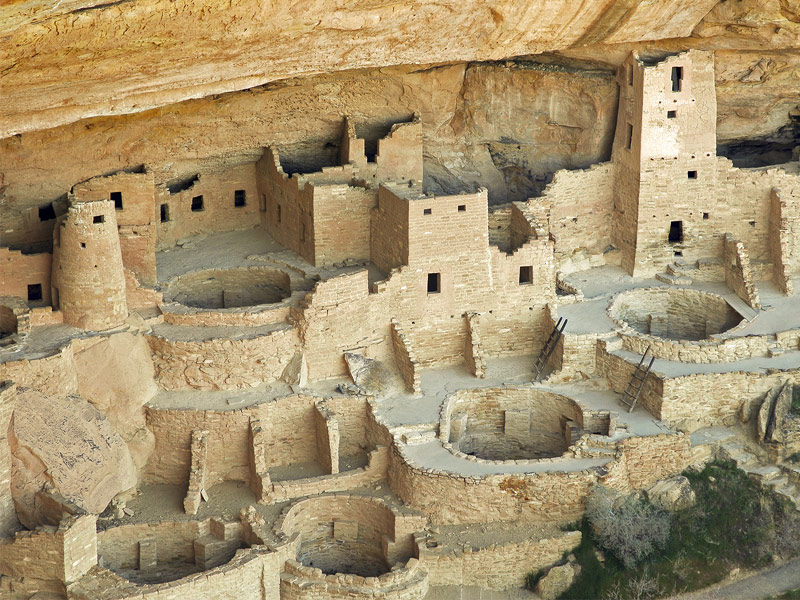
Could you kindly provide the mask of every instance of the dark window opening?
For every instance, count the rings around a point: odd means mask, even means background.
[[[281,213],[281,206],[279,203],[277,206],[277,223],[281,223],[282,214]]]
[[[529,284],[533,283],[532,282],[532,266],[521,266],[519,272],[519,285]]]
[[[671,74],[672,90],[674,92],[680,92],[682,89],[683,67],[677,66],[672,68]]]
[[[440,293],[440,273],[429,273],[427,276],[427,293]]]
[[[42,294],[42,284],[32,284],[27,286],[27,291],[28,301],[41,301],[43,297]]]
[[[267,208],[266,195],[262,194],[260,197],[260,209],[262,212],[266,212]]]
[[[110,199],[114,202],[115,210],[123,210],[122,196],[122,192],[110,192]]]
[[[628,83],[631,87],[634,83],[634,74],[633,65],[629,65],[628,68]]]
[[[632,145],[633,133],[633,127],[632,123],[627,125],[627,130],[626,149],[631,149]]]
[[[38,212],[40,221],[54,220],[56,216],[52,203],[48,204],[49,205],[39,207]]]
[[[461,212],[465,212],[466,210],[466,205],[458,205],[458,211]]]
[[[234,197],[234,207],[244,207],[246,204],[246,190],[235,190]]]
[[[165,203],[160,205],[160,221],[163,222],[167,222],[170,220],[169,217],[169,208],[168,204]]]
[[[696,170],[692,170],[687,172],[687,178],[690,179],[697,179],[698,175],[698,173]]]
[[[423,210],[423,214],[426,215],[430,215],[432,214],[432,210],[431,208],[427,208]]]
[[[93,223],[96,224],[104,223],[104,215],[95,215],[93,218]]]
[[[195,212],[204,210],[204,202],[203,197],[201,194],[200,196],[196,196],[192,198],[191,205],[191,211]]]
[[[683,241],[683,228],[682,221],[672,221],[670,225],[668,240],[671,243],[679,243]]]
[[[709,218],[709,214],[708,212],[704,212],[702,215],[702,217],[704,220],[708,220]]]
[[[682,251],[675,251],[674,254],[675,257],[682,257],[683,255]]]
[[[81,248],[86,248],[86,244],[85,242],[81,242],[80,245]]]
[[[675,110],[671,110],[667,112],[667,117],[668,119],[672,119],[676,118],[677,114],[677,111]]]

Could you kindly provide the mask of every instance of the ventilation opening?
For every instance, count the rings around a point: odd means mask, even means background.
[[[114,202],[115,210],[123,210],[122,196],[122,192],[110,192],[110,199]]]
[[[426,215],[430,215],[432,214],[432,210],[431,208],[427,208],[423,210],[423,214]]]
[[[160,207],[160,221],[163,222],[167,222],[170,220],[169,215],[169,208],[168,204],[161,204]]]
[[[32,284],[27,286],[27,293],[28,301],[42,301],[42,284]]]
[[[196,196],[192,198],[191,205],[191,211],[197,212],[204,210],[204,204],[203,197],[201,194],[200,196]]]
[[[675,110],[671,110],[667,112],[667,117],[668,119],[672,119],[676,118],[677,114],[677,111]]]
[[[671,243],[679,243],[683,241],[683,228],[682,221],[672,221],[670,225],[668,240]]]
[[[93,216],[93,223],[96,224],[104,223],[104,215],[97,215]]]
[[[427,293],[431,294],[434,293],[440,293],[440,273],[429,273],[427,277]]]
[[[703,212],[702,215],[703,220],[708,220],[709,218],[709,213],[707,212]]]
[[[244,207],[246,204],[246,190],[236,190],[234,194],[234,207]]]
[[[80,245],[81,248],[86,248],[86,244],[85,242],[81,242]]]
[[[519,272],[519,284],[521,285],[532,284],[532,266],[521,266]]]
[[[671,74],[672,90],[674,92],[680,92],[682,89],[683,67],[677,66],[672,68]]]
[[[626,149],[630,150],[632,146],[633,130],[633,125],[628,123],[627,128]]]
[[[697,179],[698,173],[696,170],[692,170],[687,172],[687,178],[690,179]]]
[[[49,205],[39,207],[38,212],[40,221],[54,220],[56,216],[52,203],[48,204]]]
[[[466,210],[466,205],[458,205],[458,212],[465,212]]]

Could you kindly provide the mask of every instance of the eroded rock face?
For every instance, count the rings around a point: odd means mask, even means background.
[[[92,115],[140,111],[190,98],[248,88],[284,78],[315,73],[404,64],[425,64],[478,60],[491,60],[550,51],[576,44],[604,42],[612,44],[688,36],[718,0],[650,0],[646,2],[595,0],[550,0],[544,8],[524,0],[502,0],[489,4],[476,0],[453,3],[436,3],[414,0],[403,3],[360,0],[343,4],[319,0],[269,2],[243,0],[221,7],[213,0],[139,0],[124,2],[70,0],[54,4],[43,0],[32,0],[0,6],[1,65],[13,65],[2,73],[4,102],[0,108],[0,137],[53,126]]]
[[[19,393],[8,435],[12,456],[11,490],[20,521],[27,527],[31,528],[44,522],[35,503],[35,494],[50,485],[58,493],[95,514],[101,513],[115,495],[136,485],[136,470],[127,446],[105,417],[87,401],[77,396],[61,398],[48,396],[30,390]]]
[[[143,337],[125,333],[121,333],[106,338],[85,350],[75,354],[75,359],[79,394],[104,415],[113,428],[127,444],[137,469],[142,469],[154,446],[154,437],[146,427],[143,405],[158,391],[154,379],[154,368],[148,346]]]

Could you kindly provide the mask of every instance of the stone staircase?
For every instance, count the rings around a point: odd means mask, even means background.
[[[677,260],[667,265],[667,272],[657,274],[656,279],[664,283],[672,285],[683,285],[687,286],[692,284],[693,280],[690,274],[697,269],[697,264],[691,264]]]
[[[743,444],[735,439],[721,445],[718,452],[718,458],[729,460],[762,485],[772,487],[775,492],[789,500],[800,510],[800,469],[787,466],[765,465],[759,463],[757,458],[745,448]]]

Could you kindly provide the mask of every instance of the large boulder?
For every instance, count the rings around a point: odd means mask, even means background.
[[[563,594],[572,584],[576,576],[576,570],[572,563],[567,564],[551,568],[546,575],[539,579],[536,586],[536,593],[544,600],[553,600]]]
[[[127,446],[101,412],[79,396],[49,397],[32,390],[21,390],[16,402],[8,437],[12,454],[11,475],[11,491],[20,521],[27,527],[31,528],[46,522],[36,501],[37,492],[48,489],[57,493],[91,513],[98,514],[104,510],[114,496],[135,486],[137,482],[136,469]]]
[[[155,395],[157,387],[154,381],[154,368],[149,348],[143,337],[124,332],[110,336],[75,354],[75,359],[79,394],[106,416],[111,425],[127,444],[137,469],[143,468],[154,446],[154,435],[147,429],[143,405]]]
[[[687,508],[695,504],[696,499],[695,494],[688,479],[684,476],[677,475],[657,482],[648,488],[645,492],[649,501],[657,507],[670,512]]]

